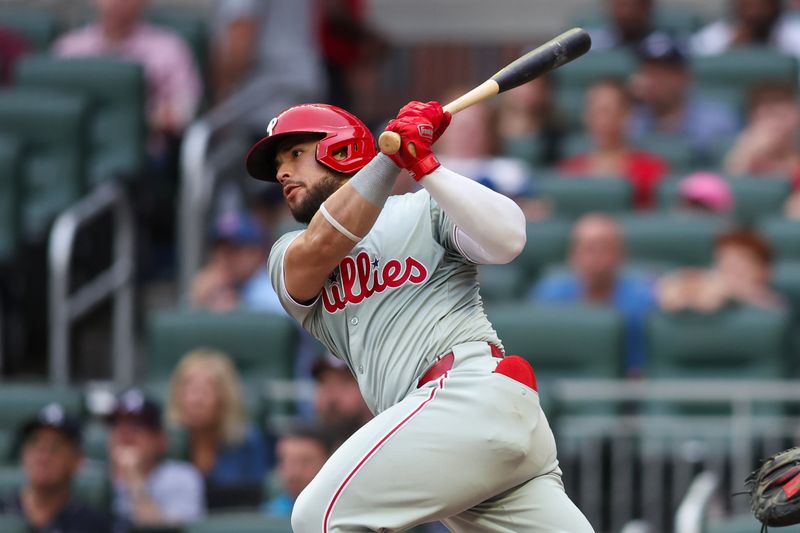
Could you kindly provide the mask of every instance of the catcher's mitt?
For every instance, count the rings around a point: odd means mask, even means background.
[[[776,454],[766,459],[759,468],[753,471],[746,479],[745,485],[750,498],[750,504],[756,518],[766,526],[780,527],[800,523],[800,447],[795,447]]]

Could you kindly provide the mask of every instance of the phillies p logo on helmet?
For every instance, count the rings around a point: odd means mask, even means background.
[[[277,117],[273,117],[268,124],[267,129],[267,136],[271,136],[273,133],[274,127],[276,126],[278,119]]]
[[[418,129],[420,136],[429,139],[433,139],[433,129],[431,125],[425,124],[418,125]]]

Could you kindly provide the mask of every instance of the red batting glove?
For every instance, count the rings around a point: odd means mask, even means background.
[[[396,164],[410,173],[413,179],[418,181],[441,165],[432,152],[432,145],[446,129],[452,119],[450,112],[444,112],[438,102],[430,102],[426,104],[418,102],[411,102],[402,108],[397,118],[389,122],[386,129],[401,135],[401,146],[399,152],[391,157]],[[414,148],[413,153],[408,147],[413,144]]]
[[[442,107],[439,102],[435,101],[424,103],[413,101],[401,108],[396,118],[399,119],[411,119],[412,121],[418,119],[424,119],[434,127],[433,140],[434,144],[450,124],[452,117],[452,113],[443,111]]]

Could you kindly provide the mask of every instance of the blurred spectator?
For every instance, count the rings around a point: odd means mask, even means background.
[[[373,415],[364,401],[357,382],[344,361],[327,352],[317,360],[312,368],[312,374],[317,383],[314,405],[320,426],[331,439],[331,448],[335,450],[339,446],[368,421],[372,419]]]
[[[208,262],[196,275],[192,282],[192,305],[217,312],[225,312],[240,308],[245,310],[284,312],[270,281],[266,269],[267,249],[263,233],[256,220],[246,211],[227,211],[218,216],[213,225],[211,235],[213,243]]]
[[[638,208],[648,208],[654,205],[656,187],[668,170],[667,164],[657,156],[632,148],[626,136],[627,126],[631,111],[632,100],[629,93],[622,83],[610,79],[593,84],[587,91],[584,118],[591,144],[589,152],[565,159],[559,165],[559,170],[564,176],[593,177],[620,177],[630,181],[633,189],[634,204]]]
[[[112,56],[136,61],[143,65],[148,84],[147,115],[151,131],[171,137],[180,135],[195,115],[201,98],[202,86],[194,60],[188,47],[178,35],[143,22],[142,15],[149,0],[94,0],[99,14],[98,21],[83,28],[72,31],[57,41],[54,48],[56,54],[67,57],[98,56]],[[150,155],[165,151],[165,138],[151,138]]]
[[[624,270],[625,252],[623,239],[618,225],[612,217],[600,214],[588,214],[578,220],[572,230],[569,260],[571,271],[547,276],[537,284],[530,295],[538,303],[580,303],[613,307],[623,316],[625,332],[625,366],[627,374],[633,376],[641,374],[646,360],[645,347],[645,322],[647,315],[655,306],[655,298],[652,284],[645,277]]]
[[[353,98],[353,85],[359,78],[362,70],[375,70],[386,53],[388,46],[384,39],[367,24],[367,0],[319,0],[321,9],[320,38],[322,51],[328,76],[328,89],[327,103],[351,110],[357,103]],[[363,116],[359,111],[358,116]]]
[[[791,180],[800,188],[800,150],[798,146],[798,136],[800,132],[800,113],[794,88],[789,85],[761,85],[751,93],[748,103],[748,121],[725,160],[726,171],[736,175],[765,176],[781,176]]]
[[[544,76],[505,93],[500,97],[497,124],[497,130],[502,151],[506,154],[522,158],[533,167],[551,166],[561,158],[561,143],[565,133],[565,126],[558,112],[554,96],[553,78]]]
[[[653,32],[654,0],[605,0],[607,26],[589,29],[592,40],[592,50],[603,50],[628,46],[635,47],[644,39]]]
[[[718,161],[708,161],[714,155],[707,153],[721,141],[733,137],[738,131],[738,120],[734,111],[722,103],[692,96],[690,92],[692,79],[687,61],[676,40],[663,33],[654,33],[644,40],[637,49],[640,62],[638,70],[631,79],[632,92],[639,103],[632,113],[629,133],[634,139],[653,134],[672,135],[677,141],[689,143],[698,160],[717,165]]]
[[[72,496],[72,483],[82,465],[80,424],[77,419],[66,413],[60,404],[49,404],[40,411],[37,416],[24,425],[21,432],[22,450],[22,465],[26,476],[25,484],[19,491],[0,500],[0,514],[16,515],[25,521],[30,530],[45,533],[111,533],[111,522],[109,517],[89,507]]]
[[[702,29],[693,37],[691,45],[694,53],[702,55],[718,54],[738,46],[770,46],[789,55],[800,57],[800,20],[783,13],[782,0],[729,0],[731,18],[714,22]]]
[[[295,501],[302,491],[313,479],[328,459],[331,449],[327,439],[322,432],[311,428],[297,428],[281,436],[277,444],[277,473],[281,484],[282,492],[264,505],[264,511],[273,516],[284,517],[290,517]]]
[[[326,93],[326,82],[314,31],[317,14],[314,0],[221,0],[215,3],[218,10],[215,19],[217,26],[214,59],[214,84],[216,100],[223,100],[235,94],[252,103],[242,120],[254,133],[261,133],[273,117],[286,108],[299,103],[321,100]]]
[[[499,150],[497,132],[498,111],[488,103],[482,102],[462,110],[458,115],[458,127],[449,128],[436,143],[436,152],[443,164],[449,168],[515,200],[520,206],[529,220],[542,218],[543,205],[539,202],[530,200],[531,186],[529,170],[521,159],[497,156]],[[455,89],[442,100],[449,101],[466,91]]]
[[[114,492],[113,509],[121,523],[129,522],[135,527],[148,527],[167,526],[190,522],[203,517],[205,513],[204,488],[202,477],[195,467],[187,463],[163,459],[168,447],[167,438],[163,428],[160,407],[137,389],[130,389],[119,396],[114,410],[108,419],[111,429],[109,444],[109,454]]]
[[[260,500],[260,490],[262,481],[267,472],[267,449],[261,432],[254,426],[248,423],[244,405],[241,382],[232,362],[226,354],[212,350],[200,349],[186,354],[178,364],[171,378],[167,415],[170,422],[177,427],[185,429],[189,435],[189,455],[192,462],[205,477],[208,507],[217,507],[214,496],[224,496],[225,490],[240,489],[243,495],[248,489],[256,491],[256,501]]]
[[[32,47],[30,43],[21,35],[9,28],[0,27],[0,86],[6,85],[12,83],[12,76],[16,62],[26,53],[30,51]]]
[[[711,172],[700,171],[690,174],[680,181],[678,192],[678,206],[680,210],[702,214],[726,214],[732,212],[734,205],[734,197],[728,181],[718,174]]]
[[[767,242],[759,235],[751,230],[735,229],[720,236],[716,241],[714,251],[714,265],[709,269],[687,268],[665,276],[658,284],[658,301],[662,310],[669,312],[677,312],[686,310],[712,314],[731,302],[771,309],[782,308],[784,304],[782,297],[770,287],[772,251]]]

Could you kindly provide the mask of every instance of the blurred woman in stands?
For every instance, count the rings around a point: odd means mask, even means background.
[[[690,311],[705,313],[714,313],[727,305],[735,303],[769,309],[781,309],[785,305],[783,297],[770,287],[772,254],[769,244],[758,234],[750,230],[734,229],[719,236],[714,246],[714,264],[710,269],[686,268],[665,276],[659,283],[657,290],[658,303],[662,310],[669,312]]]
[[[559,163],[559,172],[566,176],[581,177],[620,177],[630,181],[633,189],[634,205],[640,209],[654,207],[656,187],[668,171],[668,165],[661,159],[654,155],[638,150],[631,146],[626,136],[627,127],[632,107],[632,99],[624,84],[614,80],[604,80],[594,84],[587,90],[584,117],[590,144],[588,152],[567,158]]]
[[[565,133],[565,127],[562,119],[559,115],[554,98],[553,78],[546,76],[516,88],[503,94],[499,101],[497,124],[500,148],[504,154],[523,159],[533,167],[551,166],[560,159],[561,142]]]
[[[748,123],[727,155],[725,161],[726,171],[733,175],[783,179],[791,181],[794,191],[791,198],[787,201],[787,214],[791,213],[791,206],[800,202],[800,113],[797,101],[797,93],[791,84],[767,84],[758,87],[751,92],[748,101]]]
[[[174,370],[170,385],[167,414],[170,424],[187,430],[189,438],[189,459],[204,474],[209,507],[224,507],[236,502],[221,501],[225,494],[236,494],[244,502],[257,503],[261,496],[261,484],[267,472],[267,449],[262,433],[253,425],[248,423],[243,402],[242,385],[233,364],[227,354],[207,349],[199,349],[186,354]]]

